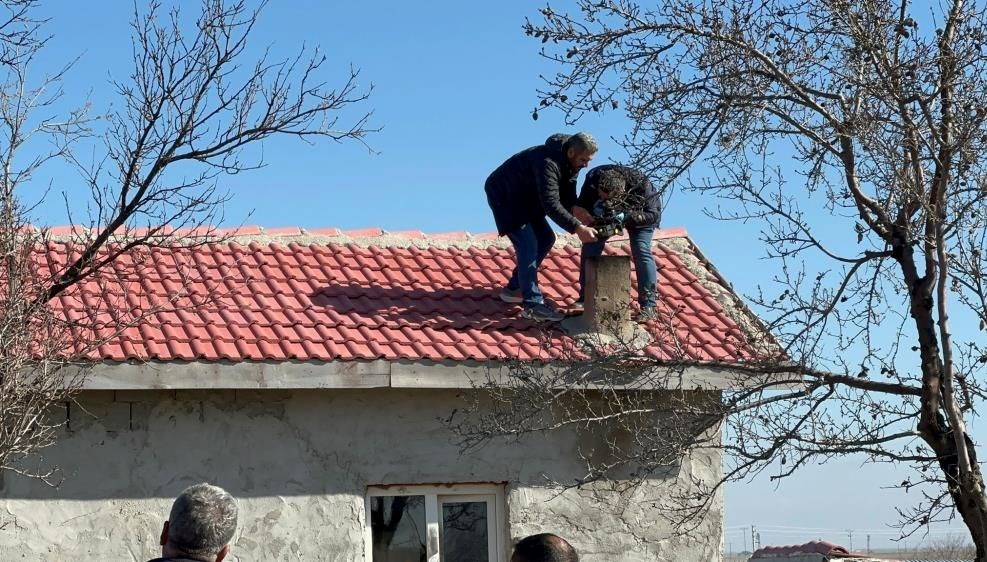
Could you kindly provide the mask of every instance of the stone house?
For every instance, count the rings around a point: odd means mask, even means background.
[[[504,240],[488,235],[318,231],[243,229],[227,242],[191,248],[156,248],[147,255],[116,306],[148,307],[148,317],[102,344],[89,358],[95,363],[76,402],[66,404],[64,431],[55,445],[43,451],[44,461],[60,467],[62,480],[57,488],[5,473],[0,490],[0,560],[147,560],[158,555],[157,538],[173,497],[185,486],[202,481],[220,484],[238,498],[242,516],[231,554],[234,560],[426,561],[506,561],[513,540],[547,530],[569,538],[586,562],[675,560],[679,562],[705,562],[721,560],[722,502],[713,507],[700,529],[706,540],[683,539],[648,512],[649,504],[625,500],[618,516],[600,506],[598,497],[581,490],[560,491],[548,483],[578,477],[583,466],[576,450],[592,437],[571,431],[511,442],[496,442],[464,456],[440,420],[455,410],[471,381],[514,360],[551,364],[569,337],[559,330],[544,331],[517,316],[519,311],[496,296],[513,262]],[[659,303],[688,358],[722,367],[751,358],[745,340],[752,318],[682,229],[658,231],[655,246],[661,272]],[[574,300],[578,266],[578,242],[562,236],[544,266],[542,286],[558,302]],[[684,457],[671,483],[714,477],[722,471],[720,454],[708,451]],[[86,314],[100,288],[92,281],[56,303],[67,317]],[[675,386],[717,392],[724,382],[707,369],[687,369]],[[171,306],[171,296],[215,295],[200,306]],[[659,358],[672,352],[657,341],[649,348]],[[67,251],[62,243],[47,248],[56,258]],[[627,246],[616,243],[607,252],[627,255]]]

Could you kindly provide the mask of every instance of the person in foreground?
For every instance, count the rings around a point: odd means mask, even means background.
[[[538,269],[555,242],[555,235],[546,219],[546,215],[568,232],[576,234],[583,243],[596,240],[596,231],[573,216],[570,211],[576,202],[576,178],[580,170],[586,167],[598,150],[597,142],[588,133],[578,133],[571,136],[559,134],[553,135],[543,144],[526,149],[512,156],[491,173],[484,185],[488,203],[493,213],[499,234],[509,237],[515,251],[516,265],[505,288],[500,292],[500,298],[507,303],[519,303],[523,305],[522,317],[538,321],[559,321],[565,316],[545,299],[538,284]]]
[[[515,546],[510,562],[578,562],[578,556],[575,550],[567,541],[556,535],[548,533],[543,533],[526,537],[519,541]]]
[[[637,321],[644,322],[655,319],[657,298],[657,269],[652,247],[654,233],[660,221],[659,197],[647,176],[636,170],[622,165],[605,165],[594,168],[588,172],[573,213],[583,222],[597,227],[599,240],[584,244],[581,251],[579,283],[579,298],[576,309],[584,302],[587,263],[589,258],[601,255],[612,229],[607,227],[617,224],[627,229],[637,282],[640,310]]]
[[[229,555],[230,543],[236,530],[238,509],[234,498],[222,488],[203,483],[187,487],[174,501],[168,520],[164,524],[160,537],[161,557],[149,562],[221,562]]]

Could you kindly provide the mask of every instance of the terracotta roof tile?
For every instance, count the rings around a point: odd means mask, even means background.
[[[377,228],[369,228],[367,229],[361,229],[345,231],[344,230],[343,234],[351,237],[371,237],[382,236],[384,232],[383,229]]]
[[[404,231],[399,231],[389,232],[390,235],[404,238],[415,239],[423,239],[427,236],[422,231],[418,230],[408,230]]]
[[[341,230],[337,228],[321,228],[323,229],[306,230],[310,234],[317,235],[336,236],[341,235]]]
[[[469,233],[462,231],[455,231],[453,232],[449,232],[437,233],[430,235],[430,238],[441,240],[455,240],[466,239],[469,235]]]
[[[267,235],[277,236],[286,235],[301,235],[302,233],[300,227],[281,227],[279,228],[265,228],[263,232]]]
[[[490,235],[393,233],[372,229],[342,233],[337,229],[302,230],[295,228],[267,229],[243,226],[238,232],[259,232],[265,242],[236,240],[188,248],[162,247],[128,255],[113,268],[60,295],[52,304],[71,320],[104,323],[103,334],[120,325],[119,315],[152,311],[139,325],[127,327],[89,355],[94,359],[276,361],[289,359],[323,361],[367,359],[410,360],[448,360],[551,359],[559,356],[568,340],[559,330],[546,330],[519,318],[520,307],[502,303],[497,295],[514,265],[512,249],[503,240]],[[660,269],[660,318],[650,324],[658,340],[648,349],[658,357],[710,361],[743,361],[754,356],[745,334],[710,290],[726,291],[681,230],[664,230],[656,234],[656,255]],[[559,302],[573,302],[577,294],[579,248],[563,237],[544,262],[541,278],[545,294]],[[64,264],[77,249],[68,242],[51,242],[38,263]],[[628,254],[626,242],[608,245],[607,253]]]
[[[220,230],[219,233],[226,235],[236,235],[240,236],[261,234],[263,230],[259,225],[244,225],[243,226],[227,229]]]

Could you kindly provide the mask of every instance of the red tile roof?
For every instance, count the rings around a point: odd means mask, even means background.
[[[519,317],[520,307],[502,303],[497,295],[513,265],[512,251],[502,238],[461,234],[425,235],[415,232],[392,235],[373,229],[344,233],[332,228],[313,232],[280,229],[264,232],[252,242],[233,241],[190,248],[162,247],[131,256],[115,267],[59,296],[53,305],[70,319],[92,318],[91,311],[100,309],[101,333],[108,334],[120,323],[106,308],[152,311],[141,323],[126,328],[87,355],[94,360],[282,361],[287,360],[487,360],[556,358],[569,340],[557,329],[547,331]],[[681,229],[658,231],[655,251],[660,267],[659,302],[662,318],[651,326],[657,337],[649,351],[660,358],[734,362],[747,360],[754,355],[736,318],[747,313],[735,306],[735,299]],[[576,299],[579,247],[563,236],[544,263],[541,284],[548,297],[563,303]],[[47,258],[63,264],[73,247],[67,242],[50,242]],[[626,241],[608,246],[608,253],[627,253]],[[659,326],[671,326],[661,335]]]
[[[751,561],[760,560],[767,562],[778,559],[785,559],[800,555],[817,554],[823,557],[830,557],[834,560],[855,559],[866,558],[866,555],[851,552],[841,545],[826,541],[811,541],[800,545],[778,546],[771,546],[760,548],[752,554]]]

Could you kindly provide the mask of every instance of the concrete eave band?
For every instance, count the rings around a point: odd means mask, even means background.
[[[318,362],[184,362],[102,363],[85,368],[85,377],[80,387],[84,390],[174,390],[197,389],[332,389],[395,388],[464,389],[504,379],[510,366],[504,363],[484,362],[442,363],[375,361]],[[666,370],[658,375],[651,375],[651,383],[627,385],[636,389],[719,390],[748,387],[769,382],[766,377],[739,373],[728,368],[687,367]]]

